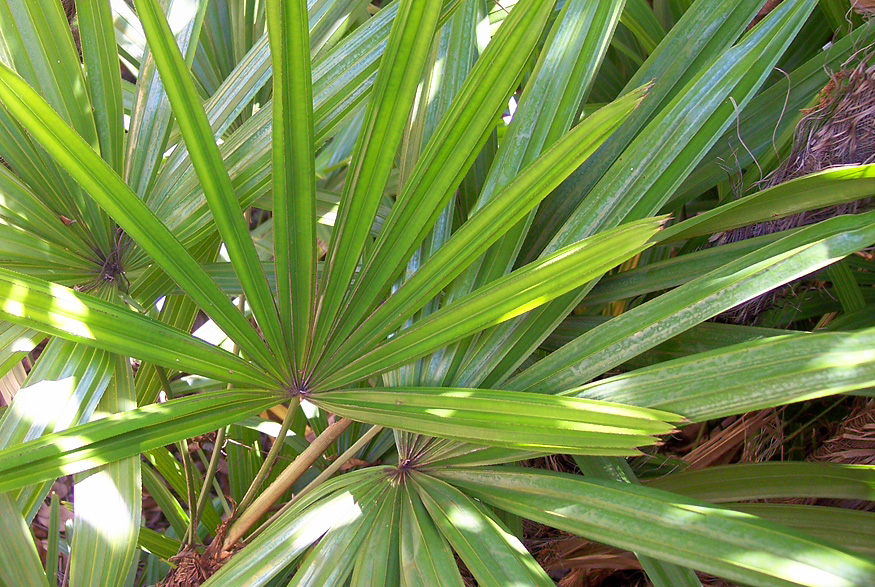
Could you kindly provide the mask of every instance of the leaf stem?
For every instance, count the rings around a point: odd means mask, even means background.
[[[348,419],[341,419],[328,427],[283,471],[271,485],[266,488],[240,516],[231,526],[224,543],[223,550],[227,550],[241,539],[245,534],[313,464],[338,437],[348,428],[352,421]]]
[[[230,517],[232,513],[232,510],[218,480],[214,476],[212,480],[212,487],[220,501],[226,517]],[[206,470],[209,465],[209,460],[204,453],[203,449],[199,447],[197,450],[198,456],[201,463]],[[222,444],[224,445],[224,440]]]
[[[211,455],[210,460],[205,472],[202,489],[198,497],[195,509],[192,513],[191,522],[192,527],[197,527],[205,506],[218,465],[218,458],[221,452],[221,447],[223,446],[226,432],[224,427],[217,430],[213,451]]]
[[[323,471],[299,492],[295,495],[265,522],[251,534],[251,538],[255,537],[274,522],[279,517],[289,509],[304,496],[309,493],[341,469],[341,467],[356,455],[356,454],[385,428],[382,426],[373,426],[348,449],[338,457]]]
[[[275,463],[280,453],[289,429],[292,423],[300,401],[299,397],[293,397],[290,403],[280,429],[269,452],[239,505],[238,510],[242,512],[254,501],[264,482],[272,470]]]
[[[60,526],[60,504],[58,495],[52,491],[50,505],[50,518],[48,532],[48,538],[46,560],[46,573],[50,587],[57,587],[58,583],[59,540]]]
[[[169,378],[166,371],[162,366],[154,365],[161,385],[166,395],[167,399],[174,399]]]
[[[195,513],[197,509],[193,473],[193,467],[188,450],[188,442],[184,439],[177,444],[183,464],[187,493],[187,498],[190,516],[190,522],[186,538],[187,545],[194,547],[196,545],[197,535],[197,520]]]

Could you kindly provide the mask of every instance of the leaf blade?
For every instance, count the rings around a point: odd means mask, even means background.
[[[533,558],[519,540],[470,498],[452,486],[425,475],[415,475],[413,479],[419,496],[441,533],[445,536],[482,587],[503,587],[509,585],[532,585],[536,587],[553,587],[555,584]]]
[[[180,243],[121,179],[48,105],[41,97],[10,69],[0,64],[0,100],[43,145],[59,163],[112,218],[166,270],[223,329],[266,369],[277,375],[273,358],[267,351],[262,340],[249,323],[205,274],[198,264]]]
[[[694,564],[698,569],[744,583],[780,587],[792,585],[862,587],[875,579],[875,563],[755,517],[732,512],[698,501],[629,484],[542,472],[531,472],[520,468],[488,469],[457,469],[441,471],[437,476],[498,507],[585,537],[682,565]]]
[[[242,214],[229,176],[214,139],[191,76],[163,14],[155,0],[137,0],[135,4],[169,99],[189,152],[191,160],[203,188],[215,221],[231,260],[241,280],[248,301],[270,348],[282,359],[286,368],[280,370],[288,377],[288,353],[276,308]]]
[[[215,392],[143,407],[110,416],[101,420],[78,426],[0,451],[0,491],[5,492],[60,476],[79,472],[143,452],[182,439],[198,435],[272,407],[283,400],[282,395],[260,391],[237,391]]]
[[[220,379],[230,378],[240,384],[249,385],[269,384],[270,380],[254,366],[234,355],[197,339],[185,332],[165,325],[146,316],[59,285],[29,277],[0,268],[0,316],[12,322],[29,326],[56,336],[113,352],[122,350],[127,354],[173,368],[183,366],[196,372],[210,372]],[[138,332],[137,339],[128,335],[132,332]]]
[[[634,92],[603,108],[557,142],[503,190],[470,217],[422,266],[369,317],[354,330],[339,339],[343,341],[338,353],[342,353],[344,349],[369,348],[377,341],[399,326],[428,300],[436,295],[469,264],[475,260],[487,246],[497,241],[505,231],[509,230],[557,186],[565,175],[580,165],[623,122],[644,96],[644,90]],[[354,318],[347,312],[345,320]],[[337,336],[346,332],[342,329]]]
[[[580,388],[575,395],[672,410],[696,421],[763,408],[870,387],[875,383],[875,353],[870,351],[875,341],[875,328],[855,332],[817,333],[802,337],[784,336],[743,343],[679,359],[631,372],[628,377],[614,377]],[[684,371],[682,388],[689,396],[684,399],[667,392],[652,380],[654,376],[676,377],[679,369]],[[731,381],[726,381],[726,372],[734,373]],[[618,386],[623,386],[624,392],[618,392]],[[756,393],[744,393],[745,388]],[[660,400],[656,395],[662,391]]]
[[[118,174],[123,171],[124,142],[122,81],[113,29],[111,9],[108,3],[97,0],[76,0],[77,17],[87,82],[89,87],[99,147],[101,155]]]
[[[76,499],[74,517],[74,536],[71,553],[70,584],[99,587],[124,587],[136,554],[140,525],[142,497],[140,466],[140,458],[137,454],[76,477],[74,485]],[[116,354],[113,358],[114,383],[102,397],[99,409],[106,412],[119,413],[136,406],[136,396],[130,362],[127,358]]]
[[[543,0],[529,0],[518,10],[512,11],[474,66],[447,113],[443,117],[399,195],[349,294],[349,303],[340,315],[334,336],[342,340],[352,332],[363,316],[377,304],[381,293],[387,290],[434,223],[477,156],[480,149],[487,139],[496,119],[503,110],[552,10],[552,2]]]
[[[868,466],[857,466],[826,463],[791,462],[787,461],[740,464],[729,466],[717,466],[699,470],[676,473],[647,482],[649,486],[716,503],[761,499],[804,497],[875,501],[875,468]]]
[[[394,387],[318,393],[311,396],[311,401],[333,413],[376,424],[428,435],[485,445],[548,452],[588,453],[629,455],[635,447],[654,443],[653,435],[669,433],[679,418],[667,412],[636,411],[620,404],[578,403],[558,401],[565,398],[500,390],[433,388],[398,388]]]
[[[792,280],[810,273],[875,242],[875,213],[856,216],[843,216],[801,229],[712,271],[637,307],[577,338],[507,383],[510,388],[547,391],[589,380],[661,342],[734,306]]]
[[[441,2],[434,0],[421,1],[401,1],[395,17],[368,107],[365,124],[357,142],[334,229],[334,237],[326,257],[326,269],[320,283],[321,300],[313,337],[313,348],[322,348],[333,327],[370,230],[370,220],[375,216],[393,162],[384,153],[397,151],[406,122],[441,12]]]
[[[274,236],[280,316],[286,329],[289,349],[299,370],[303,370],[310,337],[310,322],[313,311],[316,281],[316,208],[314,124],[310,48],[306,0],[295,0],[291,2],[275,1],[267,4],[267,20],[273,67],[273,161],[272,165],[274,214]]]
[[[500,279],[429,316],[372,351],[347,364],[337,362],[336,355],[331,365],[314,375],[313,389],[320,390],[347,385],[363,378],[411,361],[454,341],[514,317],[598,276],[612,267],[649,246],[649,239],[660,230],[663,218],[652,218],[621,226],[561,250],[551,256],[527,266]]]

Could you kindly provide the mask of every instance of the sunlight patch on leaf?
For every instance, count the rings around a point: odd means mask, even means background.
[[[26,288],[18,284],[12,284],[6,299],[3,304],[3,311],[19,317],[24,317],[25,315],[24,305],[15,298],[21,298],[26,296],[27,292]]]
[[[801,585],[817,585],[821,587],[859,587],[859,583],[846,580],[827,571],[805,563],[787,559],[779,560],[767,553],[750,550],[735,554],[728,554],[726,558],[753,569],[771,568],[780,570],[780,576],[785,579],[796,582]],[[804,552],[799,554],[804,557]]]
[[[430,409],[423,410],[427,413],[440,417],[452,418],[457,414],[457,410],[445,409],[441,409],[436,408]]]
[[[497,324],[510,320],[516,317],[542,305],[552,300],[554,296],[544,295],[545,296],[540,296],[526,303],[516,307],[509,311],[499,316],[495,322]]]
[[[49,313],[48,317],[51,324],[68,333],[85,338],[94,339],[95,337],[87,326],[81,321],[71,317],[53,313]]]
[[[457,507],[453,507],[447,511],[447,516],[454,526],[476,532],[482,531],[484,527],[482,521],[469,515],[463,510]]]
[[[107,460],[98,456],[86,457],[88,456],[79,456],[75,460],[59,465],[58,468],[63,475],[73,474],[101,467],[108,464]],[[60,453],[73,452],[79,450],[83,444],[87,444],[87,439],[67,438],[58,438],[57,445]]]
[[[339,205],[333,205],[324,213],[318,216],[317,217],[317,222],[324,225],[329,226],[334,226],[337,217],[337,213],[339,209]]]
[[[66,377],[58,380],[43,380],[23,388],[19,390],[10,408],[12,419],[21,422],[29,422],[31,429],[44,429],[48,427],[57,427],[62,420],[67,423],[60,426],[68,427],[71,415],[67,405],[75,385],[74,377]]]
[[[348,490],[327,500],[301,516],[300,532],[291,543],[283,545],[291,550],[307,548],[329,530],[335,530],[351,524],[361,517],[363,513],[355,497]]]
[[[25,337],[20,337],[11,342],[7,349],[12,352],[29,352],[34,349],[35,344],[32,338]]]
[[[53,283],[49,285],[51,294],[56,300],[56,304],[67,313],[85,317],[88,315],[89,311],[86,305],[80,300],[76,296],[73,291],[65,287]],[[94,335],[85,323],[71,316],[50,312],[49,317],[53,324],[73,334],[84,337],[93,339]]]
[[[91,527],[109,544],[115,544],[124,541],[131,533],[131,512],[124,498],[119,492],[113,479],[108,470],[97,471],[76,483],[76,511],[83,523]]]
[[[167,21],[174,35],[177,36],[183,32],[191,23],[198,11],[198,4],[197,0],[175,0],[172,5],[167,17]]]
[[[838,367],[856,367],[875,362],[875,349],[847,351],[842,349],[843,344],[838,344],[835,350],[818,356],[809,361],[809,365],[815,368]]]
[[[444,59],[437,59],[433,65],[430,74],[432,80],[429,85],[428,94],[426,101],[425,108],[428,108],[438,95],[442,85],[442,79],[444,71]],[[418,100],[414,107],[414,112],[411,117],[415,119],[416,115],[416,110],[422,106]]]
[[[460,391],[449,391],[441,394],[450,397],[472,397],[476,394],[470,391],[464,391],[458,390]]]

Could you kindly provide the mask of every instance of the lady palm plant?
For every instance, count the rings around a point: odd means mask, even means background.
[[[786,462],[671,473],[642,486],[629,460],[679,426],[873,386],[875,370],[867,291],[842,259],[875,243],[875,215],[862,213],[722,247],[698,249],[708,234],[873,194],[875,171],[869,164],[821,172],[746,197],[714,203],[707,195],[728,185],[721,163],[734,157],[740,170],[768,159],[828,78],[825,72],[873,40],[873,26],[860,25],[821,50],[834,25],[814,0],[786,0],[752,28],[761,0],[675,2],[552,0],[398,0],[378,9],[361,0],[134,1],[76,0],[81,62],[60,3],[0,1],[0,258],[0,373],[17,391],[0,419],[0,585],[144,585],[161,579],[179,550],[168,585],[462,585],[457,556],[480,585],[553,585],[514,533],[522,517],[635,553],[650,580],[659,587],[701,585],[693,569],[751,585],[865,586],[875,584],[871,513],[768,503],[752,509],[743,500],[794,497],[874,499],[874,469]],[[841,300],[862,301],[840,330],[808,333],[702,323],[739,303],[829,265],[850,278]],[[75,474],[75,499],[65,547],[50,539],[45,568],[28,527],[56,477]],[[573,455],[582,476],[519,467],[526,458],[557,453]],[[140,525],[143,485],[171,524],[163,535]],[[218,456],[226,439],[231,495],[213,482]],[[186,441],[218,429],[211,459]],[[251,449],[265,429],[277,437],[266,457]],[[46,337],[50,338],[26,376],[20,360]],[[382,464],[343,473],[349,459]],[[281,425],[254,418],[266,410],[281,415]],[[61,548],[69,548],[69,569],[56,569]],[[119,59],[135,74],[135,85],[122,80]],[[207,327],[190,334],[200,311]],[[204,456],[205,479],[190,455]],[[690,205],[704,212],[685,219]]]

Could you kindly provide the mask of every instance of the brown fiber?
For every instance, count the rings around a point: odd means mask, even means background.
[[[869,52],[854,68],[847,68],[835,74],[821,92],[816,106],[804,112],[804,116],[796,128],[791,154],[776,170],[759,183],[760,190],[772,187],[793,179],[838,166],[875,163],[875,65],[871,64],[875,53]],[[868,201],[860,200],[817,210],[803,212],[789,217],[739,228],[720,235],[713,244],[726,244],[816,223],[835,216],[857,213]],[[738,324],[754,325],[759,315],[794,293],[791,285],[759,296],[726,312],[719,317],[720,321]]]

